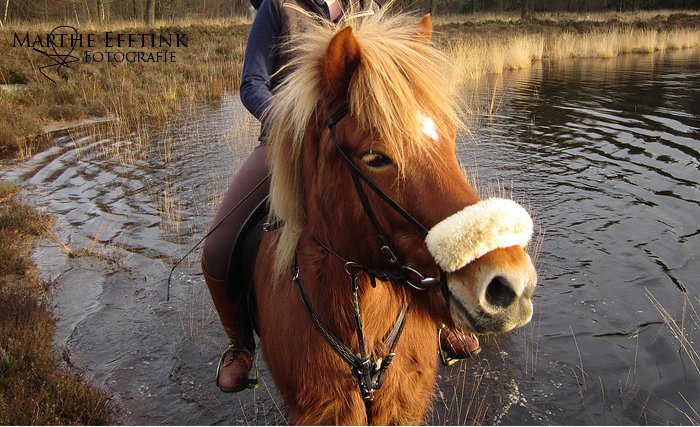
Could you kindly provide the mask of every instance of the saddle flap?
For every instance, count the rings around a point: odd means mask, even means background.
[[[263,226],[266,221],[269,210],[267,196],[253,211],[247,219],[237,236],[229,259],[226,278],[227,289],[229,296],[232,300],[241,301],[247,306],[249,318],[253,326],[257,331],[255,295],[253,289],[253,283],[255,264],[263,232]]]

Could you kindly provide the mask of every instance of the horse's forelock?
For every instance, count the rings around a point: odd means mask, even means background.
[[[269,129],[270,159],[272,178],[270,199],[271,215],[286,222],[278,243],[275,268],[278,277],[288,272],[299,236],[305,222],[301,168],[301,148],[307,128],[315,112],[332,101],[326,98],[322,81],[323,63],[331,39],[337,31],[347,26],[353,26],[353,33],[361,49],[362,60],[350,83],[347,100],[352,114],[361,128],[369,131],[380,140],[399,166],[401,175],[405,174],[405,160],[408,155],[430,153],[436,144],[423,134],[423,117],[430,117],[445,139],[458,123],[454,99],[447,80],[441,77],[447,64],[445,58],[419,34],[415,19],[407,15],[386,16],[386,9],[376,14],[359,16],[351,8],[340,23],[312,22],[311,27],[290,49],[294,58],[284,71],[288,75],[275,91],[275,100],[263,119]]]

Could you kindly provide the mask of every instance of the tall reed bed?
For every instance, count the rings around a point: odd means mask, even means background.
[[[556,35],[549,40],[545,52],[545,56],[550,59],[560,59],[581,57],[588,58],[600,58],[607,59],[630,53],[650,53],[672,49],[681,49],[697,47],[700,41],[700,30],[684,29],[661,31],[650,29],[623,29],[614,28],[605,30],[595,30],[586,34],[578,34],[567,32]]]
[[[595,58],[608,59],[629,53],[647,54],[670,49],[679,49],[694,48],[700,45],[700,29],[688,28],[665,30],[610,27],[581,33],[569,31],[552,31],[541,34],[520,33],[496,36],[492,34],[482,35],[466,33],[459,37],[444,38],[440,40],[453,64],[453,79],[456,85],[462,85],[466,79],[473,79],[486,74],[499,74],[507,71],[528,68],[534,63],[546,60],[555,61],[577,58]]]
[[[590,12],[586,13],[568,12],[538,12],[530,16],[535,21],[544,21],[556,25],[574,22],[601,23],[618,22],[623,24],[638,23],[645,23],[663,20],[667,20],[672,17],[695,17],[700,16],[700,10],[691,10],[687,9],[682,11],[667,9],[663,10],[642,10],[634,12],[630,11],[621,12],[615,11]],[[466,14],[448,13],[435,14],[433,22],[437,25],[464,24],[481,24],[489,22],[515,22],[520,20],[520,11],[515,12],[478,12]]]

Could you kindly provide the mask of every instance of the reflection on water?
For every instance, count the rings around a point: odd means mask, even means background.
[[[537,262],[541,279],[532,323],[514,334],[483,338],[483,356],[442,371],[431,423],[574,424],[700,423],[700,374],[649,299],[656,298],[692,339],[698,340],[700,221],[700,118],[700,50],[654,56],[629,55],[615,60],[572,61],[483,80],[478,88],[484,103],[477,110],[471,134],[459,136],[458,151],[465,164],[487,190],[502,188],[530,206],[545,239]],[[84,360],[97,381],[109,388],[126,411],[125,423],[283,423],[279,400],[265,373],[261,390],[232,396],[218,394],[213,383],[213,365],[224,340],[202,286],[196,253],[176,272],[171,303],[165,303],[165,280],[172,264],[202,236],[227,182],[255,143],[255,126],[234,97],[215,107],[205,107],[181,119],[147,144],[132,136],[128,141],[111,141],[90,134],[59,138],[54,147],[38,155],[18,169],[3,171],[4,178],[27,184],[27,197],[58,216],[57,239],[76,249],[91,245],[108,254],[97,261],[68,261],[53,243],[39,249],[37,260],[47,276],[58,279],[59,342],[65,343],[78,363]]]

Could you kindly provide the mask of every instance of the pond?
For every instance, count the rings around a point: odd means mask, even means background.
[[[653,55],[628,55],[612,60],[574,60],[483,79],[474,89],[465,91],[465,102],[473,108],[468,131],[458,136],[458,152],[467,171],[477,175],[483,195],[504,191],[530,208],[543,241],[536,261],[540,277],[532,323],[517,332],[481,339],[485,351],[477,358],[441,370],[430,424],[684,424],[700,422],[700,360],[698,352],[700,298],[700,186],[700,49]],[[198,251],[186,254],[204,234],[229,180],[256,143],[257,126],[233,95],[214,106],[199,106],[144,142],[137,135],[111,140],[87,130],[56,138],[51,147],[19,165],[2,167],[1,178],[24,184],[23,198],[57,216],[55,234],[41,243],[33,255],[45,279],[56,283],[53,299],[58,320],[56,344],[65,347],[65,357],[113,395],[121,424],[284,424],[284,409],[261,359],[261,388],[233,395],[220,394],[214,384],[215,365],[225,340],[201,277]],[[166,298],[169,269],[184,255],[185,260],[174,272],[169,302]]]
[[[700,294],[700,206],[700,58],[697,51],[678,55],[626,56],[610,61],[590,60],[572,61],[492,80],[487,87],[501,87],[493,114],[480,116],[474,130],[473,142],[460,145],[461,157],[476,165],[480,181],[492,181],[492,187],[503,186],[530,205],[545,236],[538,264],[540,274],[533,323],[499,346],[508,354],[508,375],[516,378],[523,405],[515,405],[503,421],[516,424],[662,424],[697,423],[700,398],[700,375],[698,353]],[[690,357],[674,334],[686,338]],[[663,321],[676,322],[676,328],[669,329]]]

